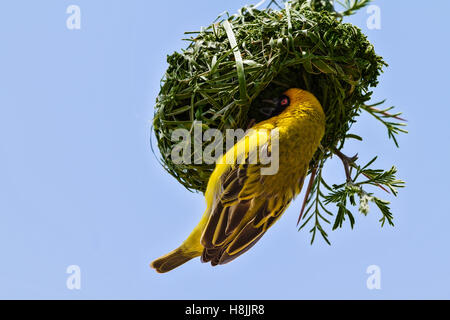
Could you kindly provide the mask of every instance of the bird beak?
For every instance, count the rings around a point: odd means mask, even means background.
[[[261,101],[268,104],[269,104],[275,107],[277,107],[280,101],[279,100],[281,99],[277,98],[273,98],[275,99],[265,99]]]
[[[270,117],[271,117],[274,112],[277,108],[279,104],[279,98],[276,98],[272,99],[265,99],[261,101],[271,106],[266,106],[259,109],[259,112],[265,116]]]

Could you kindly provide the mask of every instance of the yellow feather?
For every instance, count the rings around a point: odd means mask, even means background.
[[[180,247],[153,262],[151,266],[159,272],[167,272],[191,259],[202,255],[202,260],[209,261],[214,265],[229,262],[247,250],[277,221],[293,199],[301,190],[308,166],[323,136],[325,128],[325,115],[319,102],[311,93],[298,89],[289,89],[285,94],[290,100],[289,106],[278,115],[255,125],[252,131],[239,141],[218,160],[215,169],[210,177],[205,195],[206,209],[199,223]],[[238,159],[246,159],[264,145],[272,151],[271,130],[276,128],[279,132],[279,169],[274,175],[261,176],[261,164],[250,164],[245,167],[236,163]],[[245,173],[245,177],[234,177],[242,172]],[[228,186],[223,185],[225,180],[230,182]],[[231,159],[236,159],[233,163],[227,163]]]

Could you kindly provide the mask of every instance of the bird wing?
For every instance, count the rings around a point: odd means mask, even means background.
[[[246,161],[240,164],[236,162],[230,165],[222,164],[223,168],[217,169],[221,173],[214,185],[207,187],[215,190],[212,196],[211,213],[202,235],[201,242],[204,247],[202,258],[202,262],[210,262],[214,265],[227,263],[245,252],[255,244],[282,214],[292,200],[293,195],[289,193],[284,194],[268,194],[268,187],[264,185],[268,177],[260,173],[263,165],[248,163],[254,154],[265,147],[270,153],[271,147],[270,131],[264,129],[262,132],[254,130],[251,134],[242,139],[231,149],[226,153],[237,152],[237,160],[241,156],[245,156]],[[240,148],[247,138],[246,148]]]

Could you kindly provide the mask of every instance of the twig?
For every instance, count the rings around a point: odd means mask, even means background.
[[[312,170],[310,176],[310,178],[303,202],[301,211],[297,222],[297,226],[298,226],[300,222],[304,212],[309,196],[311,192],[312,186],[314,182],[315,177],[317,172],[317,164]]]
[[[333,153],[337,155],[341,160],[344,166],[345,171],[346,175],[347,182],[352,182],[352,180],[350,172],[350,165],[355,163],[355,160],[356,162],[358,158],[358,154],[352,157],[349,157],[343,154],[342,152],[335,148],[333,151]]]
[[[282,7],[278,4],[276,0],[271,0],[267,7],[268,8],[273,4],[274,4],[280,9],[282,9]]]
[[[377,183],[376,185],[389,194],[390,194],[389,190],[388,190],[382,186],[383,185]],[[371,177],[364,173],[362,173],[366,178],[371,179]]]
[[[369,106],[370,109],[377,113],[383,114],[384,116],[396,119],[400,121],[404,121],[407,122],[409,121],[405,119],[400,117],[397,115],[393,115],[385,111],[375,108],[371,106]]]

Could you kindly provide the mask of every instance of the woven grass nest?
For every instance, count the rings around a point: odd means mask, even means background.
[[[211,128],[222,130],[242,128],[246,129],[252,119],[259,121],[264,119],[258,111],[263,104],[261,100],[277,96],[288,88],[295,87],[310,91],[318,98],[326,114],[326,131],[319,149],[312,161],[311,168],[317,165],[318,161],[331,156],[330,150],[342,148],[345,140],[354,136],[348,134],[349,129],[371,96],[371,89],[378,84],[378,78],[385,64],[382,58],[375,53],[374,48],[360,29],[351,24],[342,22],[342,15],[335,12],[329,1],[314,1],[298,0],[286,2],[285,8],[274,9],[268,8],[260,10],[252,6],[244,7],[236,15],[219,17],[214,23],[198,32],[190,33],[189,45],[181,52],[175,52],[167,58],[169,66],[163,79],[160,92],[156,102],[153,126],[161,156],[162,163],[166,170],[188,189],[204,192],[214,166],[203,164],[174,164],[171,159],[171,149],[179,142],[170,140],[173,130],[180,128],[191,130],[195,121],[201,121],[204,130]]]

